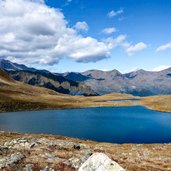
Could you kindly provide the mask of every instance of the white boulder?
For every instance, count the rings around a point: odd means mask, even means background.
[[[89,157],[85,163],[83,163],[79,169],[79,171],[125,171],[119,164],[113,161],[106,155],[102,153],[95,153]]]

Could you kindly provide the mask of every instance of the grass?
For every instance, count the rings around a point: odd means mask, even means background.
[[[65,140],[69,142],[75,142],[80,144],[84,144],[92,153],[97,152],[101,152],[106,154],[112,159],[120,164],[124,168],[128,171],[169,171],[171,168],[171,144],[118,144],[104,143],[100,143],[92,141],[87,141],[73,138],[58,136],[45,135],[41,134],[37,135],[33,134],[21,134],[5,132],[0,131],[0,145],[3,145],[5,143],[17,138],[41,138],[51,140]],[[52,150],[49,146],[45,148],[40,149],[42,150],[26,149],[22,150],[22,145],[15,148],[15,152],[18,151],[22,152],[27,158],[16,165],[18,166],[27,163],[27,162],[36,164],[37,165],[43,165],[46,160],[38,156],[48,152],[56,154],[59,158],[68,159],[74,156],[83,154],[84,151],[72,149],[74,148],[68,149],[63,148],[55,150],[55,145]],[[32,160],[33,155],[37,157]],[[52,163],[48,163],[49,165]]]
[[[0,112],[24,111],[39,110],[54,109],[77,108],[87,107],[106,106],[129,106],[142,105],[154,110],[166,112],[171,112],[171,95],[151,96],[142,98],[131,95],[125,94],[115,93],[99,96],[83,97],[85,96],[73,96],[61,94],[48,89],[34,86],[15,81],[11,78],[4,72],[0,69]],[[126,99],[134,99],[139,98],[141,99],[138,101],[112,102],[111,100]]]
[[[123,99],[133,99],[136,97],[135,96],[124,94],[118,94],[114,93],[101,96],[88,97],[80,96],[73,96],[60,94],[46,89],[33,86],[23,87],[22,83],[18,85],[18,83],[14,86],[15,85],[10,85],[11,88],[5,89],[1,88],[0,91],[0,112],[23,111],[39,110],[54,109],[77,108],[87,107],[106,106],[129,106],[142,105],[150,109],[165,112],[171,112],[171,95],[152,96],[140,98],[140,100],[134,101],[117,102],[113,102],[110,100]]]

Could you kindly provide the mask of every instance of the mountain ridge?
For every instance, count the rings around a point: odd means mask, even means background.
[[[111,93],[115,92],[116,93],[121,93],[132,94],[138,96],[146,96],[164,94],[171,94],[171,67],[161,71],[147,71],[142,69],[122,74],[122,73],[115,69],[108,71],[94,70],[90,70],[83,72],[52,73],[46,70],[38,70],[34,68],[30,68],[24,65],[13,63],[9,61],[3,60],[3,66],[0,61],[0,66],[10,74],[15,80],[24,82],[30,84],[48,88],[56,91],[60,93],[75,95],[99,95]],[[9,64],[13,67],[11,69]],[[7,64],[9,65],[5,65],[5,61]]]
[[[97,95],[97,93],[93,91],[90,87],[83,83],[77,82],[73,80],[69,80],[61,75],[59,74],[52,73],[46,70],[38,70],[34,68],[30,68],[24,65],[13,63],[7,60],[1,60],[0,63],[0,68],[1,68],[7,72],[14,80],[26,83],[32,85],[34,85],[47,88],[55,91],[59,93],[74,95],[81,95],[90,96]]]

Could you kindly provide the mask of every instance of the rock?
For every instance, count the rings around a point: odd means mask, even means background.
[[[54,169],[50,168],[47,166],[42,170],[39,171],[56,171]]]
[[[25,157],[22,153],[18,152],[18,153],[13,154],[9,157],[4,158],[0,160],[0,169],[1,169],[8,166],[12,164],[14,164],[18,162]]]
[[[32,164],[27,164],[23,169],[23,171],[33,171],[33,169],[34,165]]]
[[[119,165],[119,164],[113,161],[106,155],[102,153],[95,153],[91,156],[90,156],[86,162],[82,164],[78,171],[126,171],[120,166]]]
[[[80,145],[74,145],[73,148],[77,150],[80,150],[81,146],[80,148]]]
[[[87,153],[87,154],[75,156],[71,158],[65,162],[66,165],[71,167],[77,170],[78,170],[83,163],[90,157],[91,153]]]
[[[43,154],[39,155],[44,158],[50,159],[54,159],[56,156],[54,154],[48,153]]]
[[[87,145],[73,142],[65,140],[48,140],[44,138],[42,138],[36,141],[42,145],[48,146],[52,146],[58,148],[60,150],[69,149],[73,149],[80,150],[88,148]]]
[[[8,147],[2,146],[0,146],[0,155],[6,155],[9,150]]]

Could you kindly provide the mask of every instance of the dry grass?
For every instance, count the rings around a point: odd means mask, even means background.
[[[102,106],[129,106],[142,105],[154,110],[166,112],[171,112],[171,95],[155,96],[151,96],[142,98],[138,101],[117,102],[113,102],[110,100],[123,99],[133,99],[138,97],[136,97],[131,95],[115,93],[101,96],[88,97],[80,96],[73,96],[60,94],[53,91],[47,89],[34,86],[27,85],[22,83],[15,82],[8,85],[1,85],[0,92],[0,112],[13,111],[36,110],[56,109],[73,108],[91,107]]]
[[[10,141],[17,138],[42,138],[50,140],[64,140],[81,144],[85,144],[89,150],[93,153],[96,152],[100,152],[104,153],[110,157],[112,159],[117,162],[124,168],[128,171],[170,171],[171,169],[171,144],[117,144],[105,143],[101,143],[90,141],[85,141],[83,140],[66,137],[57,136],[43,135],[33,135],[21,134],[2,132],[0,130],[0,145],[3,145],[6,141]],[[29,162],[36,163],[40,165],[46,164],[47,161],[43,160],[39,157],[33,159],[32,161],[32,156],[35,155],[40,156],[38,155],[43,154],[48,151],[54,153],[59,157],[64,159],[68,159],[79,154],[81,155],[83,151],[79,150],[71,149],[66,149],[64,148],[59,150],[59,149],[55,150],[55,148],[51,149],[48,147],[43,149],[38,151],[38,150],[31,149],[30,151],[26,151],[26,149],[23,151],[20,149],[21,152],[25,154],[26,158],[23,162]],[[19,164],[22,165],[22,163]]]
[[[142,98],[141,101],[142,105],[143,105],[150,109],[159,111],[164,112],[171,112],[171,95],[160,95],[158,96],[151,96]]]
[[[121,94],[112,94],[101,96],[90,97],[78,96],[73,96],[61,94],[55,92],[47,89],[34,86],[27,85],[23,83],[17,82],[10,82],[10,84],[4,83],[0,85],[0,110],[1,112],[12,111],[33,110],[48,109],[54,109],[75,108],[87,107],[102,106],[120,106],[127,105],[125,106],[135,105],[131,103],[117,103],[109,102],[110,100],[119,99],[126,99],[135,98],[135,97],[131,95]]]
[[[60,94],[48,89],[29,85],[19,82],[13,80],[5,73],[0,70],[0,107],[0,112],[14,111],[37,110],[55,109],[74,108],[90,107],[103,106],[127,106],[142,105],[154,110],[162,111],[167,112],[171,112],[171,95],[159,96],[153,96],[142,98],[138,101],[117,102],[113,102],[110,100],[123,99],[130,99],[139,98],[132,95],[115,93],[99,96],[83,97],[85,96],[72,96],[68,95]]]

